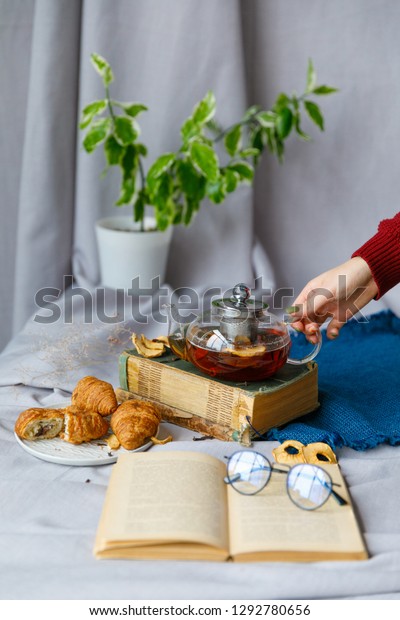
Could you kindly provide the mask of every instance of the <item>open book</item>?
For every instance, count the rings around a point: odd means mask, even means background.
[[[355,516],[347,489],[338,465],[326,465],[334,482],[340,484],[336,489],[350,503],[341,507],[331,496],[321,508],[314,511],[303,510],[294,505],[288,497],[283,476],[272,474],[268,485],[258,494],[251,496],[242,495],[223,482],[227,464],[216,458],[202,453],[178,451],[128,454],[121,454],[112,472],[96,537],[94,552],[96,558],[207,560],[266,561],[363,560],[368,556]]]

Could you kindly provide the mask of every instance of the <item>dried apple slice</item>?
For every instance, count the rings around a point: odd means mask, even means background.
[[[142,333],[141,338],[141,343],[148,349],[165,352],[165,346],[163,343],[147,339]]]
[[[304,445],[300,442],[296,440],[286,440],[279,446],[272,451],[274,458],[277,463],[293,465],[299,463],[305,463],[306,461],[303,450],[304,450]]]
[[[316,464],[337,464],[337,459],[335,454],[329,445],[323,442],[317,442],[309,444],[303,448],[303,452],[307,463]]]
[[[138,338],[137,334],[133,333],[131,338],[133,343],[137,350],[140,355],[147,358],[160,357],[165,351],[165,346],[161,343],[152,343],[142,335]],[[157,346],[154,348],[146,345],[146,341]]]
[[[152,342],[158,343],[162,343],[167,347],[169,348],[170,346],[169,341],[169,337],[164,335],[163,336],[159,336],[153,339],[152,338]]]
[[[266,345],[256,345],[258,346],[243,347],[239,347],[229,348],[225,349],[225,352],[228,352],[233,355],[241,357],[253,357],[257,356],[262,355],[266,352]]]

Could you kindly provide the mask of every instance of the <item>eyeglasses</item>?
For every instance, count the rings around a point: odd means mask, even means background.
[[[271,477],[272,472],[287,475],[286,486],[288,496],[295,505],[304,510],[314,510],[324,505],[331,495],[342,506],[347,505],[347,501],[334,490],[332,486],[340,486],[332,481],[331,475],[324,469],[316,465],[306,464],[298,464],[286,470],[271,464],[263,454],[248,450],[242,450],[235,453],[228,458],[227,467],[227,474],[223,481],[231,486],[238,492],[245,495],[255,495],[265,488]]]

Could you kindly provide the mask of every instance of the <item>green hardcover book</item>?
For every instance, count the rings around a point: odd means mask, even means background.
[[[261,433],[311,412],[319,406],[318,397],[318,369],[315,361],[299,366],[287,364],[272,377],[260,382],[235,383],[208,377],[190,363],[179,359],[169,352],[155,359],[142,358],[135,350],[127,350],[120,355],[119,366],[120,388],[116,391],[120,402],[130,399],[145,399],[156,403],[161,407],[163,420],[218,438],[248,444],[256,434],[254,429]]]

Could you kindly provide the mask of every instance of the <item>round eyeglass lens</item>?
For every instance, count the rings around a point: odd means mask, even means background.
[[[307,464],[300,464],[295,466],[288,472],[287,483],[287,488],[288,494],[292,501],[302,509],[313,510],[323,505],[330,496],[332,488],[332,482],[328,473],[320,467]]]
[[[255,494],[265,487],[271,475],[271,466],[268,460],[260,453],[249,451],[240,451],[232,455],[229,460],[227,466],[227,476],[230,483],[237,491],[243,494],[250,495]]]

